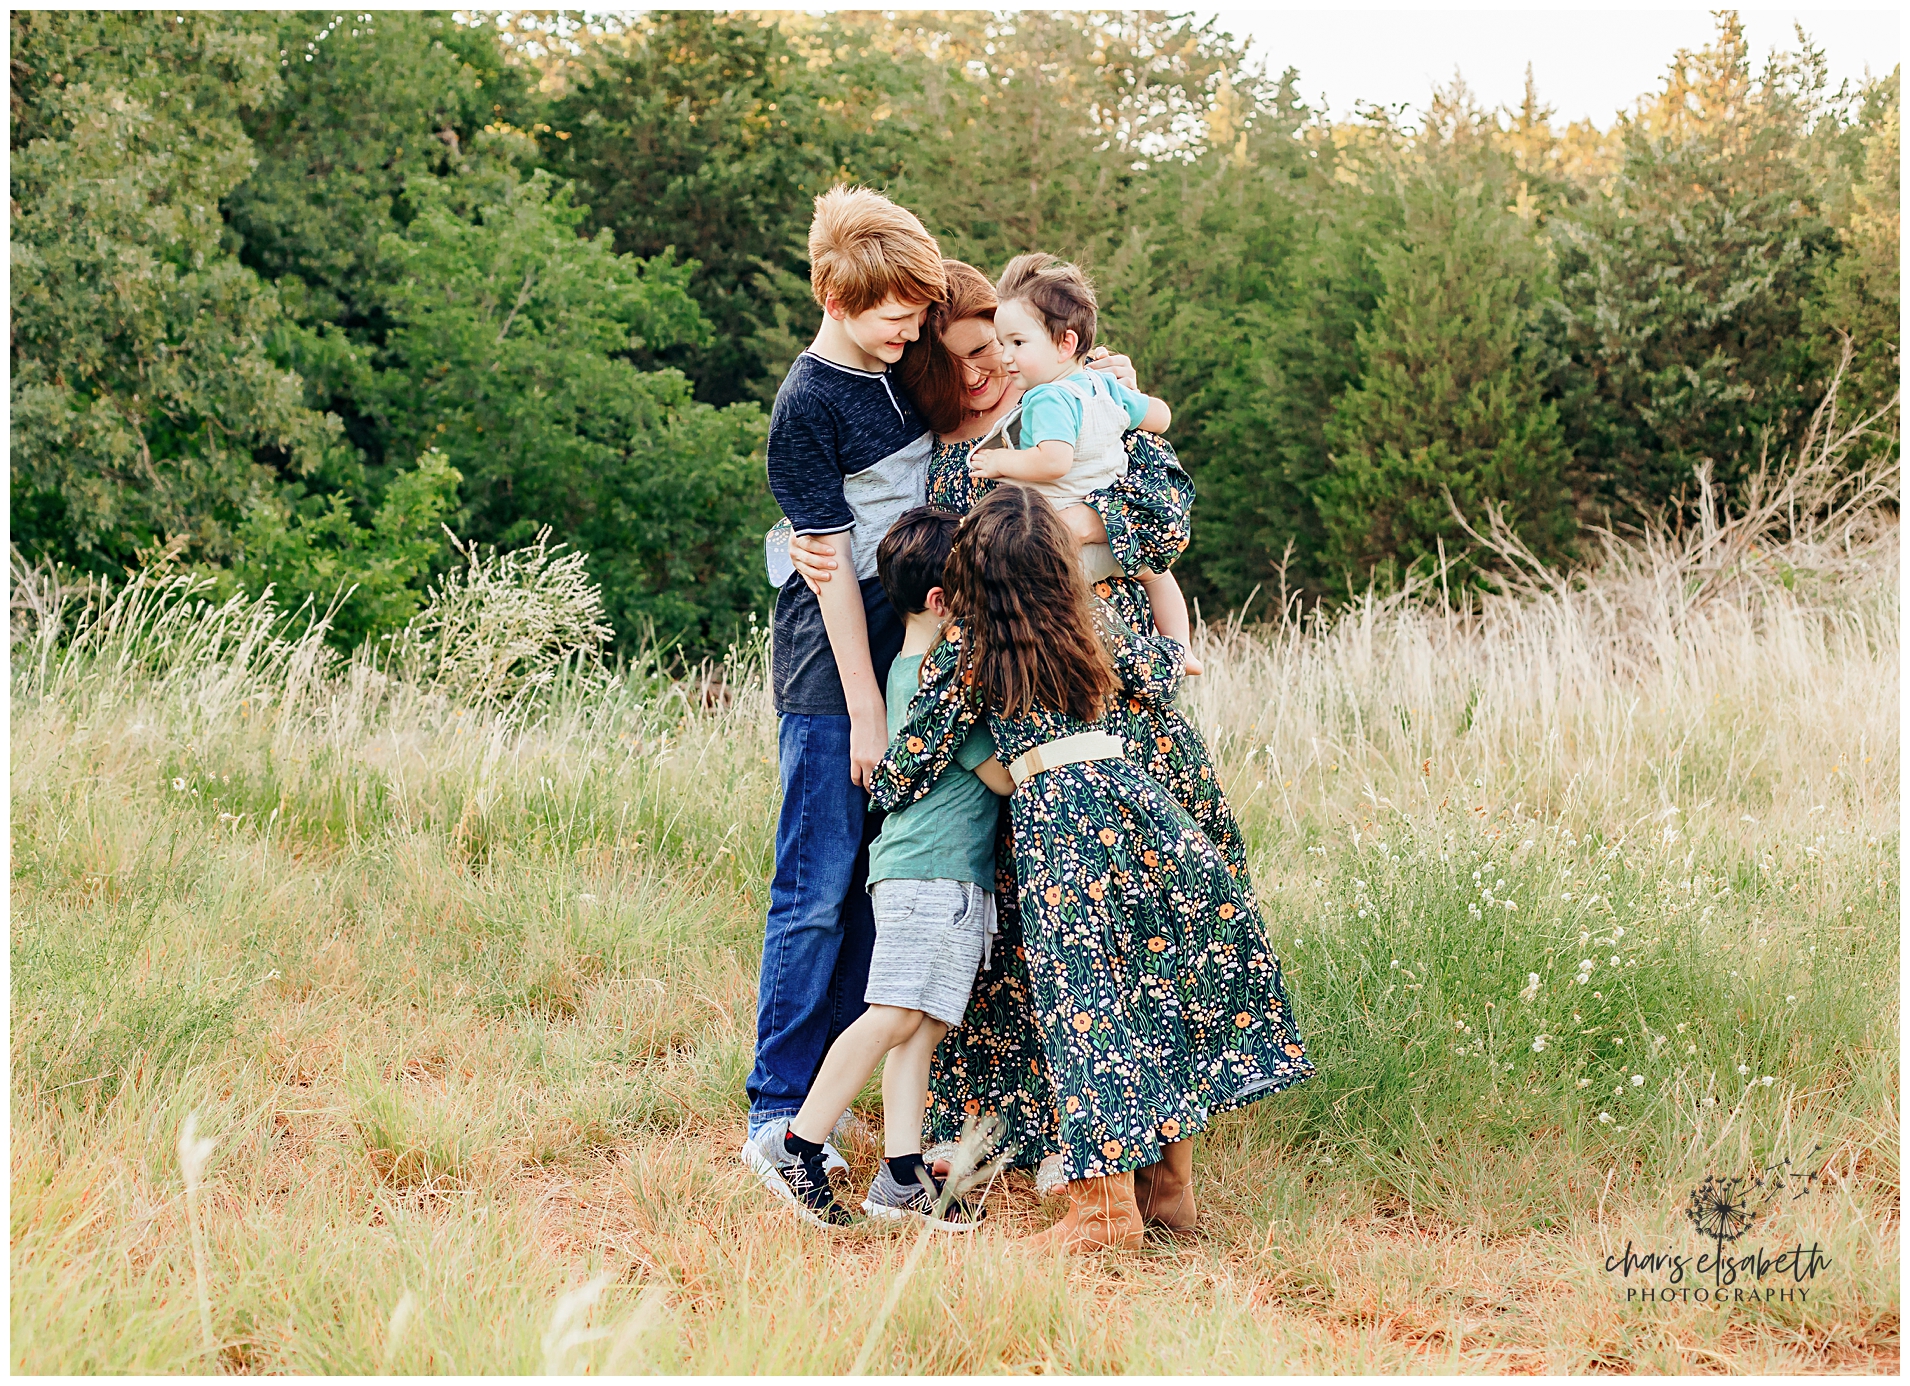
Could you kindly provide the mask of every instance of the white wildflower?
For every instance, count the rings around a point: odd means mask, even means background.
[[[1526,985],[1518,994],[1521,1000],[1529,1004],[1535,1001],[1542,984],[1538,973],[1528,973]]]
[[[1601,1111],[1598,1115],[1598,1121],[1602,1124],[1609,1124],[1614,1120],[1609,1112]]]
[[[1543,1053],[1547,1044],[1548,1036],[1540,1033],[1533,1041],[1531,1048],[1534,1053]]]
[[[1633,1074],[1630,1080],[1632,1086],[1637,1087],[1642,1086],[1645,1080],[1643,1075],[1639,1074]]]
[[[1750,1072],[1748,1065],[1742,1064],[1737,1066],[1737,1072],[1741,1075],[1748,1075]]]

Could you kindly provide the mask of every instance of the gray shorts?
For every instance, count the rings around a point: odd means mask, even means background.
[[[865,1002],[921,1011],[953,1028],[960,1025],[995,921],[994,895],[975,884],[950,880],[885,879],[871,886],[876,937],[871,958]]]

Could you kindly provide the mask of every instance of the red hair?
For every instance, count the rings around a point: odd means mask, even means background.
[[[903,387],[934,433],[949,434],[961,427],[966,399],[966,384],[963,365],[948,349],[941,338],[950,325],[975,317],[992,323],[998,299],[994,288],[980,271],[963,262],[951,259],[941,261],[947,284],[946,298],[930,307],[920,338],[907,346],[898,368]]]

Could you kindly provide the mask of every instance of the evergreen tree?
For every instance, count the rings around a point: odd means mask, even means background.
[[[1776,56],[1755,77],[1740,24],[1726,12],[1713,45],[1675,59],[1663,90],[1623,122],[1624,158],[1610,197],[1590,200],[1580,215],[1558,224],[1563,311],[1558,338],[1571,359],[1560,381],[1563,414],[1586,500],[1596,510],[1638,517],[1691,497],[1693,468],[1707,459],[1727,487],[1754,468],[1767,445],[1773,458],[1795,441],[1820,397],[1827,364],[1822,339],[1805,330],[1805,305],[1838,248],[1825,206],[1840,193],[1839,117],[1827,95],[1821,55]]]
[[[1466,186],[1420,172],[1401,189],[1404,227],[1399,239],[1372,252],[1382,288],[1371,322],[1357,331],[1361,379],[1337,399],[1325,433],[1330,463],[1312,490],[1328,539],[1326,559],[1340,568],[1347,590],[1361,589],[1373,571],[1400,573],[1432,559],[1442,538],[1449,553],[1467,542],[1450,509],[1454,504],[1477,527],[1488,503],[1498,503],[1526,542],[1542,555],[1556,558],[1567,552],[1573,528],[1565,478],[1567,455],[1555,407],[1543,397],[1547,359],[1537,329],[1540,304],[1552,291],[1543,250],[1483,179]]]
[[[1839,230],[1841,253],[1825,277],[1822,292],[1806,304],[1807,321],[1818,334],[1847,334],[1854,352],[1852,367],[1840,394],[1840,417],[1850,421],[1886,408],[1901,386],[1900,328],[1901,168],[1900,115],[1900,68],[1866,92],[1859,124],[1862,155],[1847,217]],[[1896,448],[1895,436],[1879,436],[1873,447]]]

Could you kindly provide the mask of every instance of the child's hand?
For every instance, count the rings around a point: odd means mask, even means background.
[[[979,451],[970,457],[969,470],[972,477],[979,480],[989,480],[1000,479],[1008,474],[1002,465],[1008,455],[1005,449],[989,449],[985,451]]]

